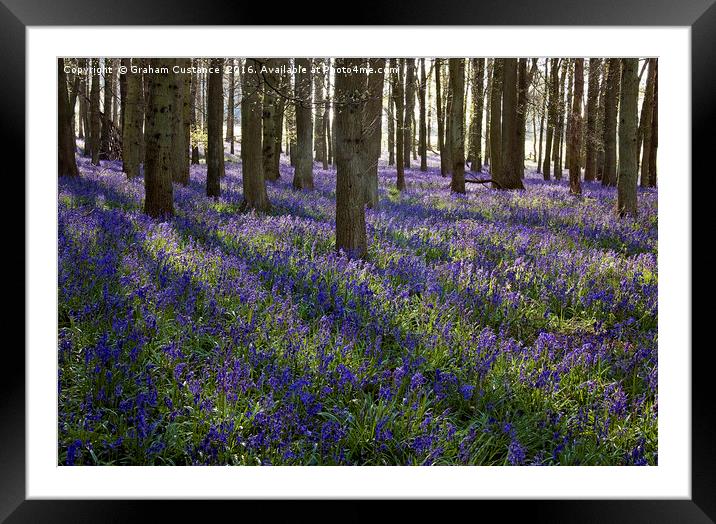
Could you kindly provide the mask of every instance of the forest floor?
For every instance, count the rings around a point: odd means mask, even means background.
[[[265,216],[241,213],[241,165],[228,161],[219,201],[205,197],[206,165],[192,166],[189,186],[174,188],[175,218],[162,224],[142,214],[143,179],[127,180],[119,162],[103,162],[98,168],[79,156],[80,179],[59,179],[59,423],[58,464],[190,464],[267,465],[292,464],[655,465],[657,456],[657,190],[639,188],[639,219],[615,219],[615,189],[585,182],[581,199],[569,196],[567,180],[544,182],[539,174],[527,174],[524,192],[501,192],[471,183],[465,196],[452,195],[436,167],[406,170],[407,192],[396,192],[394,168],[380,165],[380,209],[367,211],[369,261],[353,261],[334,252],[335,172],[315,169],[316,190],[300,192],[291,189],[292,167],[282,163],[280,181],[267,183],[273,210]]]

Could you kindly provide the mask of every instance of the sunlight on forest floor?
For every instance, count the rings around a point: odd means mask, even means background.
[[[585,181],[581,199],[568,195],[568,180],[544,182],[540,174],[527,174],[524,192],[501,192],[471,183],[465,196],[454,196],[433,161],[428,172],[406,169],[407,192],[395,191],[395,168],[380,165],[380,208],[367,211],[369,261],[353,261],[335,253],[335,171],[324,172],[315,164],[315,191],[292,190],[292,167],[282,163],[280,181],[267,183],[272,212],[265,216],[238,213],[242,197],[240,163],[227,162],[220,201],[205,198],[206,165],[192,166],[189,186],[174,186],[175,218],[163,224],[142,214],[143,179],[127,180],[119,162],[103,162],[98,168],[79,156],[81,178],[59,180],[59,464],[316,464],[637,465],[657,464],[657,189],[639,189],[639,219],[615,220],[615,189]]]

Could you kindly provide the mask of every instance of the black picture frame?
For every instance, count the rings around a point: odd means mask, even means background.
[[[692,172],[713,173],[709,164],[715,142],[712,128],[716,90],[716,0],[629,0],[553,1],[501,0],[428,2],[423,0],[383,5],[368,0],[353,14],[332,4],[324,6],[319,2],[282,7],[281,19],[266,19],[264,3],[252,2],[165,0],[152,2],[132,0],[116,3],[105,0],[66,0],[53,2],[36,0],[0,0],[0,46],[4,68],[18,72],[0,82],[0,102],[6,150],[16,151],[17,173],[24,173],[25,123],[25,51],[27,26],[64,25],[182,25],[311,24],[428,25],[470,25],[687,26],[691,27]],[[692,498],[688,500],[554,500],[453,502],[450,513],[497,511],[511,519],[517,516],[535,522],[716,522],[716,438],[709,344],[694,343],[690,349],[692,361]],[[152,519],[149,509],[160,511],[164,520],[188,520],[199,514],[216,519],[223,508],[233,511],[239,505],[241,518],[262,514],[262,520],[274,520],[277,503],[242,501],[192,504],[188,501],[27,501],[25,494],[25,357],[18,351],[9,358],[7,344],[3,362],[0,410],[0,519],[9,522],[120,522]],[[332,520],[355,521],[373,520],[381,515],[380,502],[350,501],[337,511],[322,503],[321,508],[308,508],[308,501],[291,504],[294,516],[303,513]],[[415,501],[403,505],[401,520],[429,514],[424,503]],[[696,307],[692,294],[692,328],[710,325],[702,316],[709,313]],[[692,252],[692,275],[697,269],[698,260]],[[677,176],[688,176],[688,159],[683,159],[686,172]],[[704,223],[692,217],[693,228]],[[691,195],[705,198],[702,191]],[[692,197],[692,211],[698,207]],[[465,503],[477,508],[462,508]]]

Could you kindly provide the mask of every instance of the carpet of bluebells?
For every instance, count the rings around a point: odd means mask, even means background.
[[[380,209],[367,211],[369,261],[355,261],[334,252],[335,171],[315,170],[316,190],[301,192],[291,189],[292,168],[282,163],[280,180],[267,185],[273,209],[267,216],[241,213],[241,163],[227,162],[219,201],[205,198],[206,165],[192,166],[189,186],[175,186],[175,218],[163,224],[142,214],[143,179],[128,181],[118,161],[95,166],[80,157],[80,179],[59,179],[58,210],[59,287],[58,462],[65,465],[656,465],[657,453],[657,191],[639,189],[639,219],[618,221],[614,216],[615,190],[586,182],[582,199],[569,196],[567,181],[543,182],[540,174],[527,174],[524,192],[502,192],[471,183],[465,196],[452,195],[438,168],[406,170],[408,191],[396,192],[394,168],[380,165]]]

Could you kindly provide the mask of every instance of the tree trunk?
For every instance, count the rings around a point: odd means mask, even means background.
[[[91,59],[92,71],[90,93],[90,135],[91,139],[90,148],[91,162],[95,165],[100,165],[101,124],[100,105],[100,99],[99,76],[98,72],[99,66],[99,60],[95,58]]]
[[[387,102],[388,110],[387,116],[388,132],[388,150],[389,156],[388,161],[388,165],[395,165],[395,115],[393,105],[393,94],[392,81],[389,81],[388,92],[388,104]],[[389,59],[388,61],[391,66],[389,67],[396,67],[397,59]]]
[[[123,137],[122,141],[123,149],[123,169],[129,179],[136,178],[140,174],[139,167],[142,160],[140,156],[141,152],[140,141],[144,116],[142,109],[142,74],[131,72],[130,60],[135,66],[139,65],[137,59],[125,59],[128,70],[126,74],[126,99],[123,112]]]
[[[277,58],[267,58],[261,68],[261,75],[264,80],[263,115],[263,139],[262,143],[263,165],[264,173],[266,180],[278,180],[280,175],[276,161],[276,157],[279,153],[276,149],[277,121],[278,106],[277,101],[277,95],[275,91],[279,83],[279,75],[275,72],[279,62]]]
[[[517,125],[516,129],[517,137],[517,141],[515,145],[515,151],[516,155],[515,166],[520,178],[524,178],[525,146],[525,138],[526,118],[528,98],[528,91],[530,80],[530,74],[527,69],[527,58],[520,58],[518,62],[517,101]]]
[[[656,163],[658,143],[658,58],[655,67],[653,105],[652,127],[651,134],[651,144],[649,162],[649,187],[656,187],[657,179],[657,170]]]
[[[405,105],[404,124],[403,128],[404,136],[403,142],[404,154],[403,156],[406,169],[411,167],[411,161],[410,157],[412,148],[413,138],[413,130],[412,126],[414,113],[415,97],[415,63],[413,58],[404,59],[406,65],[405,80]]]
[[[605,81],[607,82],[607,89],[605,95],[605,107],[604,130],[603,138],[605,151],[604,170],[602,178],[602,185],[607,186],[615,186],[617,181],[617,120],[620,88],[621,66],[621,61],[617,58],[610,58],[608,61],[607,76]]]
[[[436,100],[437,121],[438,143],[438,147],[440,154],[440,160],[441,176],[447,176],[447,168],[444,138],[444,120],[442,102],[441,77],[441,70],[442,62],[440,58],[435,58],[435,78]]]
[[[486,67],[487,67],[487,78],[485,94],[485,153],[485,157],[483,161],[483,165],[491,165],[491,138],[490,140],[491,132],[491,99],[494,65],[494,59],[488,59]]]
[[[552,153],[554,165],[553,175],[555,179],[562,180],[562,145],[564,130],[565,106],[565,77],[567,69],[569,69],[569,59],[563,59],[558,85],[559,85],[559,90],[557,102],[558,106],[558,116],[556,122],[556,128]]]
[[[69,95],[67,85],[67,79],[64,70],[64,58],[58,58],[58,176],[64,176],[75,177],[79,176],[79,172],[75,158],[74,132],[72,128],[72,118],[73,112],[70,106]]]
[[[177,77],[179,84],[179,88],[174,94],[173,117],[172,149],[173,165],[173,181],[184,186],[188,185],[189,179],[189,150],[186,143],[184,121],[185,85],[187,73],[178,72]],[[178,58],[176,61],[176,65],[183,68],[189,67],[186,61],[190,59]]]
[[[90,133],[89,128],[87,102],[87,73],[78,73],[80,81],[79,84],[79,123],[78,138],[85,140],[83,155],[88,157],[89,147],[88,145]],[[87,60],[83,58],[78,58],[78,68],[82,69],[87,67]]]
[[[228,64],[230,68],[229,74],[227,104],[227,119],[226,140],[229,144],[230,152],[233,156],[235,152],[234,147],[235,136],[234,138],[234,111],[235,89],[235,80],[234,59],[230,59]]]
[[[396,185],[397,189],[401,191],[406,188],[404,173],[404,128],[403,130],[404,114],[403,81],[404,59],[398,59],[398,72],[392,74],[393,88],[393,102],[395,106],[396,122],[396,141],[395,139],[396,153],[397,182]]]
[[[581,195],[581,173],[580,160],[581,142],[582,112],[583,86],[584,80],[583,78],[584,58],[576,58],[574,72],[574,91],[572,103],[570,132],[571,134],[569,141],[570,155],[569,176],[570,184],[570,194]]]
[[[420,58],[420,74],[419,97],[419,153],[421,161],[420,166],[420,171],[427,171],[427,139],[426,116],[426,93],[427,83],[425,65],[425,58]]]
[[[380,155],[382,128],[382,119],[385,59],[381,58],[371,58],[368,63],[371,71],[368,75],[367,84],[367,100],[364,111],[365,146],[364,151],[365,204],[370,208],[376,208],[378,204],[378,162]]]
[[[550,180],[551,176],[551,161],[553,154],[553,141],[559,141],[555,136],[557,128],[559,102],[558,98],[559,80],[559,59],[552,58],[550,64],[550,70],[548,113],[546,139],[543,165],[542,170],[544,180]]]
[[[241,150],[243,194],[242,210],[251,209],[263,212],[270,210],[263,170],[262,149],[262,94],[260,90],[262,83],[261,76],[259,71],[260,65],[254,58],[246,58],[246,71],[242,76],[241,131]]]
[[[637,160],[638,148],[637,144],[638,78],[637,74],[638,58],[622,58],[622,72],[619,117],[619,153],[617,183],[617,212],[620,217],[637,215]]]
[[[105,58],[104,63],[105,71],[103,75],[104,91],[104,96],[102,101],[101,124],[100,139],[99,160],[110,160],[110,137],[112,97],[111,76],[107,71],[109,60]]]
[[[463,58],[449,58],[450,87],[452,92],[452,100],[450,117],[451,121],[450,144],[451,152],[450,157],[452,161],[451,172],[451,191],[457,193],[465,194],[465,181],[464,170],[465,166],[464,121],[464,91],[465,63]]]
[[[537,173],[542,173],[543,134],[544,136],[544,124],[547,107],[548,89],[549,84],[548,69],[548,61],[546,58],[545,60],[544,87],[542,109],[540,116],[540,124],[539,143],[538,150],[537,169]]]
[[[363,168],[363,150],[366,145],[363,126],[364,120],[366,76],[349,70],[354,67],[365,63],[365,59],[336,59],[335,88],[336,114],[335,122],[337,175],[336,173],[336,250],[345,252],[349,257],[365,258],[367,254],[367,243],[365,218]],[[343,71],[344,66],[348,72]]]
[[[498,181],[502,179],[502,120],[501,115],[502,93],[502,75],[504,59],[495,58],[493,62],[493,70],[490,100],[490,172],[493,180],[492,187],[497,189],[500,185]]]
[[[150,64],[157,72],[150,75],[150,86],[147,106],[146,155],[144,175],[145,179],[145,201],[144,210],[147,215],[156,218],[166,219],[173,216],[172,151],[173,113],[178,109],[174,105],[174,94],[179,88],[179,82],[178,75],[172,71],[177,59],[151,59]]]
[[[584,177],[585,181],[592,181],[596,179],[597,175],[597,156],[598,146],[597,133],[598,111],[600,58],[590,58],[589,63],[588,88],[587,107],[586,115],[587,121],[585,141],[586,139],[586,154],[585,173]]]
[[[296,150],[295,154],[296,164],[293,182],[293,187],[297,189],[310,189],[314,188],[313,173],[313,158],[312,85],[311,58],[296,58],[295,91],[296,137]]]
[[[207,109],[207,172],[206,193],[208,197],[219,198],[221,193],[220,180],[224,175],[224,154],[222,125],[223,121],[223,59],[211,58],[211,70],[208,76]]]
[[[199,128],[199,120],[197,116],[198,110],[198,101],[200,88],[199,83],[200,78],[198,73],[192,73],[190,92],[191,105],[190,110],[191,116],[191,120],[190,124],[192,132],[196,133]],[[199,155],[199,147],[198,140],[194,139],[191,139],[191,165],[199,165],[200,156]],[[198,63],[197,59],[192,59],[192,65],[196,67]]]
[[[656,68],[656,58],[650,58],[648,64],[648,70],[645,97],[643,105],[647,108],[644,116],[643,147],[641,166],[641,174],[640,183],[641,187],[648,187],[650,175],[650,163],[652,151],[652,125],[654,110],[654,95]]]
[[[484,80],[485,58],[475,58],[473,61],[473,111],[472,142],[472,151],[471,155],[472,159],[471,168],[472,172],[480,172],[483,166],[482,153],[482,133],[484,100]]]
[[[603,179],[605,158],[604,143],[603,139],[604,135],[605,107],[606,91],[607,81],[606,72],[608,59],[600,60],[600,78],[599,93],[597,114],[595,134],[595,140],[597,155],[597,168],[596,179],[601,181]]]
[[[317,57],[314,61],[315,68],[314,83],[314,105],[315,109],[314,130],[314,135],[315,141],[314,145],[315,151],[315,161],[324,163],[326,153],[326,143],[324,117],[324,107],[325,103],[324,94],[324,77],[325,73],[323,69],[323,59]]]
[[[518,60],[514,58],[500,59],[502,71],[502,115],[501,142],[502,146],[501,157],[501,168],[492,177],[498,182],[497,189],[524,189],[521,173],[520,164],[521,156],[519,152],[520,147],[524,148],[520,138],[525,134],[519,130],[520,120],[518,114]]]

